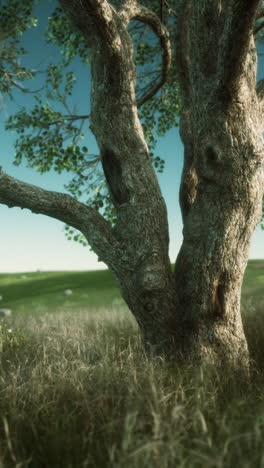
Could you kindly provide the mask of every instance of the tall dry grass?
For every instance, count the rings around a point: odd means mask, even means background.
[[[249,383],[238,377],[224,373],[220,375],[212,369],[183,368],[175,363],[168,363],[162,359],[149,358],[144,352],[136,326],[126,310],[121,307],[114,309],[95,308],[88,311],[81,310],[73,313],[60,311],[52,314],[42,310],[35,315],[19,316],[6,321],[6,330],[18,337],[17,341],[6,343],[0,356],[0,467],[31,467],[152,468],[193,468],[264,467],[264,380],[262,376],[263,346],[256,352],[255,339],[260,347],[264,336],[264,319],[259,317],[256,327],[254,320],[248,316],[248,326],[252,328],[248,335],[257,359],[253,381]]]

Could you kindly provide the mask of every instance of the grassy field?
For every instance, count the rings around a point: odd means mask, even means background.
[[[2,350],[0,354],[0,467],[67,468],[80,467],[103,468],[199,468],[264,467],[264,261],[251,261],[248,266],[243,287],[242,302],[243,319],[251,353],[255,361],[255,372],[251,382],[245,382],[241,377],[227,374],[219,375],[212,369],[182,368],[175,363],[167,363],[161,359],[151,359],[144,354],[135,322],[124,305],[112,305],[113,301],[120,297],[115,279],[109,272],[39,273],[11,274],[0,274],[1,307],[12,308],[13,316],[0,321],[2,328]],[[62,294],[66,288],[72,289],[73,295],[66,297]]]
[[[1,303],[1,307],[7,307],[17,312],[28,312],[37,311],[39,307],[43,308],[48,308],[53,311],[59,308],[69,308],[73,309],[86,308],[111,304],[114,298],[120,297],[119,291],[116,280],[110,271],[106,270],[101,271],[81,272],[41,272],[10,274],[0,274],[0,294],[5,299]],[[65,297],[62,292],[66,289],[70,289],[75,293],[71,296]]]

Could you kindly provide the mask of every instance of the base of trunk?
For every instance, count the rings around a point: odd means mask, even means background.
[[[152,356],[162,356],[171,362],[174,361],[176,365],[181,363],[195,366],[212,366],[216,369],[227,369],[241,372],[249,376],[250,361],[247,343],[243,330],[238,333],[231,332],[227,325],[220,324],[209,326],[208,323],[200,324],[199,327],[190,327],[190,324],[183,323],[179,325],[173,334],[171,329],[160,330],[154,329],[142,334],[144,345],[147,353]]]

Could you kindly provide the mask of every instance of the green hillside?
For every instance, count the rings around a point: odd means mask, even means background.
[[[248,264],[245,274],[244,279],[242,296],[264,296],[264,260],[251,260]]]
[[[112,273],[106,269],[101,271],[75,272],[41,272],[6,274],[0,274],[0,294],[3,298],[0,306],[10,308],[16,311],[38,310],[44,307],[54,310],[58,308],[69,308],[73,309],[87,308],[90,306],[97,306],[110,305],[115,298],[120,298],[119,290],[115,279]],[[70,296],[65,297],[63,293],[64,289],[71,289],[74,293]]]
[[[40,311],[44,308],[53,310],[58,309],[78,309],[88,308],[91,306],[108,306],[120,299],[120,295],[117,282],[112,273],[108,270],[100,270],[102,271],[74,272],[41,272],[6,274],[0,274],[0,295],[4,297],[0,304],[2,307],[11,308],[14,312],[19,311]],[[251,304],[253,300],[258,302],[259,305],[264,303],[264,260],[251,260],[248,265],[246,271],[243,285],[242,300],[245,310],[247,304]],[[70,296],[65,297],[63,293],[64,289],[71,289],[74,293]]]

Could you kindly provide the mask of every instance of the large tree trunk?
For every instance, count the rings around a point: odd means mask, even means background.
[[[248,366],[248,351],[240,314],[241,287],[251,236],[260,218],[264,187],[263,172],[264,150],[262,134],[264,117],[264,97],[263,84],[256,90],[256,52],[252,34],[258,1],[236,0],[229,9],[220,1],[186,0],[179,3],[177,49],[177,66],[182,95],[181,136],[185,147],[184,166],[181,185],[180,200],[184,227],[183,234],[184,240],[172,273],[168,253],[169,243],[167,211],[150,158],[149,152],[138,117],[135,90],[136,71],[133,61],[133,49],[127,27],[130,20],[135,19],[148,23],[159,37],[164,51],[161,85],[166,77],[170,61],[169,42],[164,26],[153,13],[132,0],[127,0],[118,12],[106,0],[60,0],[74,22],[85,35],[92,50],[92,66],[91,127],[100,148],[103,168],[111,196],[117,212],[117,222],[114,229],[94,210],[70,198],[21,183],[0,172],[0,201],[10,206],[20,206],[64,220],[84,233],[93,249],[116,275],[125,301],[137,320],[145,342],[155,352],[169,354],[176,360],[181,356],[197,362],[208,361],[216,365]],[[141,103],[158,90],[156,85]]]
[[[104,1],[98,2],[99,9],[90,26],[90,34],[97,34],[98,40],[91,59],[93,79],[91,125],[101,151],[102,163],[111,196],[117,211],[117,222],[114,232],[122,251],[116,252],[115,259],[109,266],[115,272],[123,296],[139,325],[146,343],[158,352],[169,353],[176,357],[182,355],[197,361],[207,360],[213,363],[248,364],[248,351],[240,314],[240,300],[242,279],[247,260],[250,239],[260,217],[263,192],[263,175],[261,165],[263,158],[263,143],[259,129],[260,115],[255,85],[256,79],[256,65],[255,48],[252,34],[257,1],[251,1],[250,8],[241,0],[233,10],[222,7],[222,2],[184,1],[179,8],[179,23],[177,64],[183,99],[181,125],[181,134],[185,149],[185,160],[180,197],[184,228],[184,241],[172,274],[168,255],[169,239],[166,207],[150,159],[149,154],[137,113],[135,93],[135,70],[132,45],[126,26],[132,18],[148,23],[160,37],[166,50],[166,33],[155,15],[136,4],[135,0],[129,0],[118,13]],[[87,30],[71,7],[70,12],[75,23],[87,34]],[[62,4],[69,10],[69,0],[61,0]],[[88,0],[87,5],[97,4],[97,0]]]
[[[183,107],[181,121],[181,135],[185,148],[185,160],[180,193],[180,202],[184,226],[183,231],[184,240],[175,267],[176,288],[179,302],[177,314],[183,339],[183,349],[212,361],[247,362],[248,351],[240,314],[240,301],[242,280],[247,260],[250,240],[261,215],[263,191],[263,140],[261,134],[261,118],[256,91],[256,54],[252,31],[254,16],[232,17],[239,12],[223,12],[220,4],[187,1],[181,12],[181,29],[178,39],[179,50],[177,60],[180,71],[183,97]],[[227,23],[229,19],[232,29],[228,30]]]
[[[181,120],[182,133],[185,144],[185,154],[186,162],[182,178],[180,197],[184,225],[183,232],[183,243],[175,267],[176,288],[179,301],[179,313],[185,349],[191,349],[194,353],[216,359],[240,360],[247,357],[247,346],[241,321],[240,306],[241,286],[248,255],[249,242],[261,215],[261,204],[263,189],[263,178],[261,166],[257,162],[258,154],[254,162],[254,148],[257,148],[255,127],[248,115],[245,102],[237,111],[237,118],[231,115],[229,121],[223,116],[221,107],[214,106],[212,114],[205,111],[198,124],[195,113]]]

